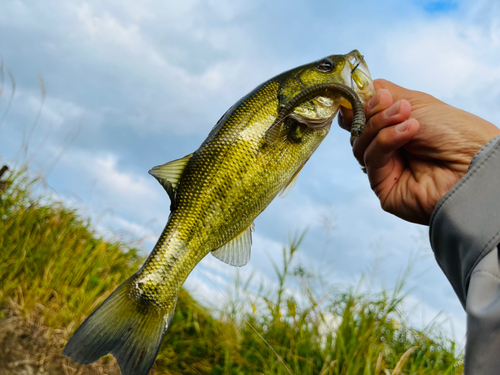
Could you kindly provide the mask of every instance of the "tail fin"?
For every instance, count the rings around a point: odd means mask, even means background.
[[[108,353],[113,354],[119,365],[123,375],[147,375],[157,356],[167,329],[175,311],[175,304],[170,311],[161,310],[152,305],[145,306],[132,298],[130,292],[130,287],[134,277],[131,277],[116,289],[84,322],[77,330],[65,346],[63,354],[82,364],[92,363]]]

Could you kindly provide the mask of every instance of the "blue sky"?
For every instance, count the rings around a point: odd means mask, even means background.
[[[449,13],[459,9],[460,2],[455,0],[449,0],[437,1],[433,0],[429,1],[420,1],[416,0],[414,4],[422,6],[426,11],[430,13]]]
[[[154,166],[183,156],[195,150],[228,107],[260,83],[285,70],[334,53],[346,53],[355,48],[363,52],[374,78],[386,78],[406,87],[426,92],[500,125],[499,86],[500,7],[493,1],[314,1],[246,1],[224,0],[146,1],[56,1],[34,2],[5,0],[0,3],[0,52],[6,69],[16,78],[15,98],[0,128],[0,155],[3,160],[18,160],[23,138],[30,134],[41,107],[41,115],[31,135],[26,154],[32,169],[44,173],[51,192],[93,218],[99,229],[142,239],[142,248],[149,253],[168,216],[169,198],[147,171]],[[272,284],[274,278],[269,258],[280,259],[282,245],[295,231],[309,228],[301,252],[301,262],[327,275],[331,283],[356,284],[364,272],[372,276],[376,285],[391,287],[414,253],[419,255],[407,288],[414,288],[408,304],[418,306],[417,323],[428,321],[443,310],[453,323],[459,340],[464,337],[464,312],[435,262],[428,244],[426,227],[406,223],[383,211],[351,154],[347,133],[335,127],[304,169],[295,188],[283,199],[277,199],[256,221],[252,261],[239,271],[245,276],[255,271],[258,277]],[[230,287],[235,270],[208,255],[199,268],[222,288]],[[211,284],[195,270],[185,284],[197,295],[221,298]],[[11,93],[8,77],[0,101],[0,114],[4,113]],[[42,107],[38,74],[43,76],[47,93]]]

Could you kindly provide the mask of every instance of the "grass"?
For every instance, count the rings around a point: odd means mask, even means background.
[[[326,285],[318,292],[318,277],[300,265],[296,258],[301,240],[300,236],[283,249],[282,265],[274,265],[277,284],[271,287],[261,286],[257,292],[250,291],[251,279],[243,280],[237,277],[226,306],[219,308],[202,306],[185,291],[180,294],[176,312],[153,370],[160,374],[338,374],[345,375],[462,374],[461,356],[455,354],[455,343],[431,329],[419,330],[410,327],[402,308],[402,280],[394,291],[379,293],[361,293],[352,288],[341,291]],[[92,365],[81,366],[62,356],[62,349],[72,333],[90,312],[111,293],[113,289],[139,268],[144,259],[138,249],[124,242],[106,242],[88,221],[73,209],[37,193],[40,180],[30,178],[25,170],[6,172],[0,188],[0,327],[0,374],[32,373],[44,374],[120,374],[115,360],[109,355]],[[262,335],[272,348],[263,341]]]

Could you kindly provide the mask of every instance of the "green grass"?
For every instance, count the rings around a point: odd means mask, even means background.
[[[274,265],[278,284],[272,287],[263,286],[257,291],[249,291],[250,281],[237,277],[226,306],[217,309],[202,306],[185,291],[180,294],[177,309],[156,363],[156,372],[162,374],[352,374],[360,375],[413,374],[462,374],[461,356],[455,354],[455,343],[433,329],[417,330],[409,326],[402,307],[404,296],[402,292],[403,280],[392,292],[360,293],[353,287],[342,291],[326,285],[318,293],[318,277],[300,265],[296,258],[301,238],[295,238],[283,251],[282,264]],[[73,209],[34,192],[41,191],[38,180],[29,178],[25,169],[4,176],[7,182],[0,194],[0,350],[4,355],[0,362],[0,373],[13,374],[22,367],[30,367],[34,372],[44,370],[51,374],[120,374],[115,362],[109,355],[92,366],[79,366],[61,355],[62,348],[72,333],[90,312],[111,293],[113,289],[139,268],[144,259],[138,249],[126,243],[105,241],[93,228],[90,222]],[[259,335],[265,338],[271,349]]]

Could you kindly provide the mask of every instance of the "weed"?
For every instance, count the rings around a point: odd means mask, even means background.
[[[249,290],[250,280],[235,279],[233,296],[223,309],[208,309],[200,305],[184,290],[180,293],[176,312],[156,362],[156,373],[165,374],[334,374],[343,375],[462,374],[461,356],[455,356],[455,343],[445,337],[412,328],[407,324],[402,308],[404,277],[393,292],[361,293],[352,288],[342,291],[328,291],[319,296],[313,286],[316,277],[295,260],[303,236],[297,236],[283,251],[282,265],[273,264],[278,282],[274,287],[262,287],[255,293]],[[120,283],[137,270],[143,259],[138,249],[121,242],[108,242],[93,229],[89,221],[65,205],[34,193],[38,180],[29,178],[26,170],[9,171],[4,174],[3,188],[0,192],[0,350],[0,373],[11,374],[22,372],[41,374],[120,374],[115,361],[110,355],[89,366],[81,366],[62,356],[62,348],[74,330]],[[266,345],[261,336],[269,343],[273,350]],[[276,354],[286,363],[285,367]]]

